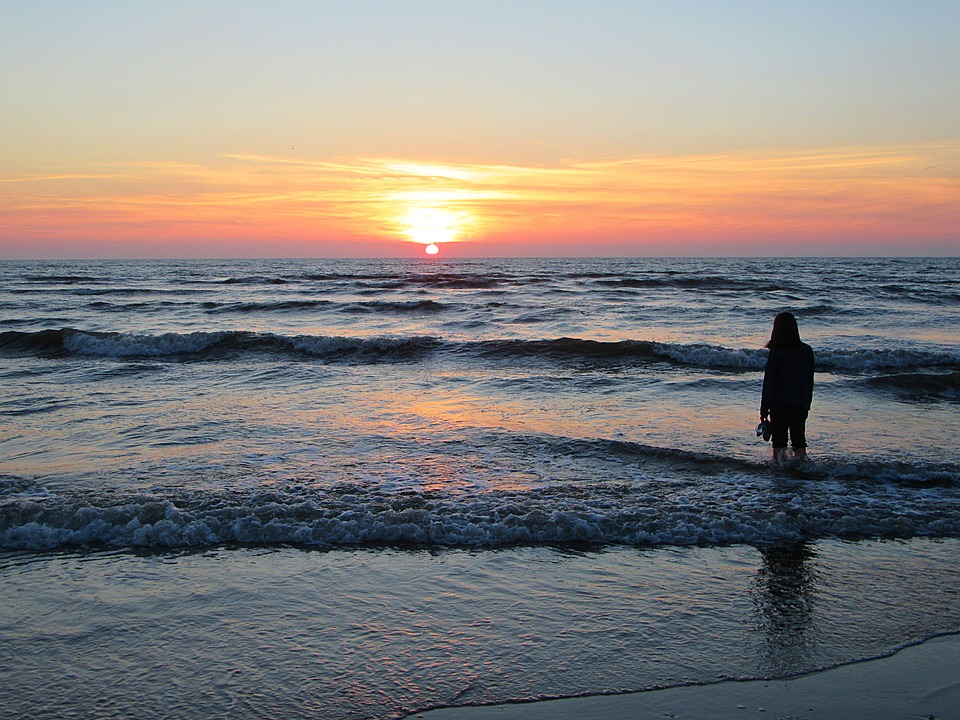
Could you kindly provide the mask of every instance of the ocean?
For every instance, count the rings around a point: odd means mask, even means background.
[[[649,259],[382,260],[9,261],[0,263],[0,704],[9,717],[397,718],[430,707],[649,689],[729,678],[782,677],[872,657],[960,628],[960,447],[960,258]],[[770,445],[756,436],[761,379],[773,316],[790,309],[818,361],[807,463],[783,469],[769,465]]]

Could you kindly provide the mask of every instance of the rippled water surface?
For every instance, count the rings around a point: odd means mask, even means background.
[[[958,259],[688,259],[573,260],[0,262],[0,576],[4,664],[4,702],[15,697],[24,715],[105,716],[153,715],[169,697],[169,716],[375,718],[442,703],[479,702],[795,672],[862,657],[956,627],[955,543],[960,534],[960,281]],[[754,435],[767,336],[775,313],[791,309],[818,358],[815,397],[808,429],[812,462],[784,470],[768,466],[769,447]],[[32,687],[62,687],[62,704]]]
[[[276,548],[210,550],[193,554],[63,553],[41,559],[0,553],[4,582],[0,618],[4,670],[0,701],[12,717],[156,717],[393,718],[432,706],[649,688],[722,679],[787,675],[886,653],[898,646],[959,627],[957,541],[816,543],[758,550],[746,546],[660,550],[611,549],[587,552],[544,548],[438,552],[371,549],[326,552]]]
[[[960,373],[960,295],[957,260],[713,260],[311,261],[3,263],[0,267],[0,378],[7,432],[0,442],[0,543],[8,548],[43,548],[101,543],[111,546],[202,546],[228,542],[292,542],[325,547],[383,542],[480,546],[587,541],[641,546],[860,536],[957,535],[957,404]],[[817,391],[810,426],[814,463],[784,475],[772,475],[765,463],[768,448],[753,435],[766,338],[775,312],[792,309],[818,356]]]

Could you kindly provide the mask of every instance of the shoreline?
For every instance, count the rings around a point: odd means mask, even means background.
[[[412,713],[403,720],[616,720],[629,717],[633,720],[675,719],[726,720],[753,718],[782,718],[818,720],[877,720],[907,718],[924,718],[928,720],[960,720],[960,630],[910,645],[885,656],[857,661],[802,675],[780,679],[754,680],[731,680],[699,685],[686,685],[620,694],[599,695],[475,706],[446,707]]]

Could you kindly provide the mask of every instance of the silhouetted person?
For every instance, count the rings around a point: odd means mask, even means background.
[[[814,355],[811,347],[801,341],[796,319],[790,312],[784,312],[776,315],[770,339],[766,346],[769,350],[764,376],[760,412],[761,421],[769,419],[772,431],[773,459],[777,463],[785,460],[788,432],[795,459],[804,459],[806,455],[805,423],[812,403],[814,376]]]

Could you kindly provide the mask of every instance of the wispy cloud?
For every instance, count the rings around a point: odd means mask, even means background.
[[[541,167],[423,161],[399,158],[342,158],[321,160],[242,153],[223,154],[206,163],[160,161],[105,163],[0,175],[0,242],[15,237],[98,233],[101,237],[179,233],[191,237],[225,238],[244,233],[255,237],[342,238],[411,238],[410,217],[459,217],[461,239],[496,242],[519,238],[545,243],[577,237],[680,240],[742,237],[834,239],[857,236],[949,237],[960,225],[960,142],[801,151],[614,158]]]

